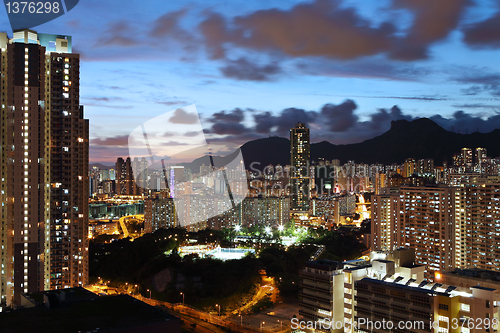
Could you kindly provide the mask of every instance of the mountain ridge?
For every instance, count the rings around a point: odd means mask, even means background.
[[[341,164],[350,160],[360,163],[373,164],[378,163],[386,165],[395,163],[400,164],[407,158],[433,158],[436,166],[442,165],[444,160],[451,164],[453,154],[458,153],[464,146],[473,149],[477,147],[486,148],[488,156],[495,157],[500,156],[500,146],[496,144],[500,141],[500,128],[487,133],[474,132],[469,134],[455,133],[443,128],[429,118],[419,118],[411,121],[403,120],[391,121],[391,126],[389,130],[373,138],[358,143],[337,145],[324,141],[311,144],[311,161],[317,161],[321,158],[328,160],[339,159]],[[290,142],[288,138],[272,136],[267,138],[261,138],[246,142],[240,147],[247,170],[261,170],[268,165],[290,165]],[[188,163],[182,163],[195,173],[199,172],[201,164],[209,165],[210,161],[207,156],[203,156]],[[225,156],[213,156],[213,160],[216,166],[225,165],[236,157],[235,152]],[[92,162],[91,166],[97,164]]]
[[[456,133],[446,130],[430,119],[426,118],[419,118],[412,121],[400,120],[392,121],[389,130],[375,137],[358,143],[350,144],[336,145],[327,141],[323,141],[311,144],[311,161],[316,161],[322,158],[328,160],[339,159],[341,164],[351,160],[357,163],[364,163],[371,164],[380,163],[385,165],[395,163],[402,164],[406,158],[433,158],[436,165],[442,165],[443,161],[451,162],[453,154],[460,152],[461,148],[466,147],[473,149],[480,147],[487,149],[488,156],[495,157],[500,156],[500,148],[496,143],[500,141],[500,128],[488,133],[475,132],[470,134],[464,134]],[[274,155],[269,158],[258,157],[261,150],[270,146],[270,137],[246,142],[241,148],[247,169],[251,163],[257,161],[264,167],[270,164],[279,164],[283,165],[290,164],[290,144],[288,139],[282,138],[281,147],[283,151],[286,142],[286,156],[278,156]]]

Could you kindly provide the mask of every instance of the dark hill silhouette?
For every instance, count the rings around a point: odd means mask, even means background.
[[[495,157],[500,156],[500,128],[488,133],[475,132],[470,134],[459,134],[444,129],[428,118],[420,118],[410,122],[405,120],[392,121],[390,130],[376,137],[359,143],[342,145],[335,145],[326,141],[311,144],[311,161],[316,161],[322,158],[328,160],[339,159],[341,164],[351,160],[357,163],[365,163],[369,164],[380,163],[385,165],[395,163],[402,164],[406,158],[412,157],[416,159],[427,158],[433,158],[436,165],[441,165],[445,160],[451,163],[453,154],[458,153],[464,147],[474,148],[482,147],[487,149],[488,156]],[[257,169],[261,170],[269,164],[275,165],[280,164],[284,166],[290,164],[290,142],[288,138],[270,137],[250,141],[241,146],[245,164],[247,170]],[[195,173],[199,172],[201,164],[210,165],[209,157],[203,156],[186,165]],[[213,160],[216,166],[221,166],[227,164],[236,157],[236,152],[224,157],[214,156]]]
[[[453,154],[458,153],[464,147],[474,148],[482,147],[487,149],[488,156],[496,157],[500,155],[500,148],[497,143],[500,138],[500,129],[487,133],[459,134],[445,130],[428,118],[422,118],[412,121],[400,120],[391,122],[390,130],[372,139],[366,140],[360,143],[344,145],[328,145],[329,142],[311,145],[311,159],[315,160],[321,157],[328,159],[338,158],[342,164],[351,159],[357,163],[380,163],[384,164],[401,163],[407,158],[412,157],[417,159],[426,158],[433,158],[436,165],[441,165],[444,160],[451,162]]]

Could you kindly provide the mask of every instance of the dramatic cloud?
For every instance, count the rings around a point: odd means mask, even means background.
[[[327,118],[328,120],[329,129],[334,132],[343,132],[348,130],[354,126],[358,119],[358,118],[354,113],[354,111],[357,107],[353,100],[348,100],[338,105],[328,104],[324,106],[321,110],[321,114]]]
[[[227,61],[225,65],[219,69],[226,77],[233,78],[240,80],[261,81],[266,81],[274,79],[277,75],[282,73],[282,71],[278,64],[274,62],[269,64],[260,66],[247,60],[246,58],[240,58],[236,60],[231,60]]]
[[[276,114],[268,111],[257,111],[253,113],[254,124],[243,125],[244,117],[241,109],[237,109],[229,113],[222,111],[217,114],[218,121],[211,119],[213,126],[205,131],[208,135],[207,140],[212,142],[225,141],[242,144],[248,141],[271,135],[276,135],[289,138],[289,130],[298,122],[306,123],[311,129],[311,141],[316,142],[325,140],[337,144],[345,144],[358,142],[378,136],[389,130],[392,122],[403,119],[409,121],[419,118],[405,113],[396,105],[390,108],[381,108],[367,114],[363,114],[364,118],[368,117],[368,120],[361,120],[357,113],[357,104],[352,100],[347,100],[337,105],[333,104],[326,104],[318,111],[308,111],[296,108],[285,109]],[[486,118],[473,113],[466,113],[462,111],[456,111],[452,116],[445,118],[440,115],[435,115],[428,117],[447,130],[459,131],[464,133],[473,131],[488,132],[500,127],[500,115],[493,115]],[[482,109],[485,105],[477,105],[477,107]],[[470,105],[469,110],[474,106]]]
[[[442,0],[438,1],[432,0],[399,0],[394,2],[395,8],[400,8],[409,9],[414,15],[414,21],[412,26],[406,36],[396,41],[394,49],[391,52],[390,56],[395,59],[409,61],[428,58],[428,49],[429,45],[445,38],[456,28],[463,13],[471,1],[469,0]]]
[[[260,10],[245,16],[237,16],[230,24],[221,15],[213,13],[201,23],[200,30],[204,36],[206,45],[213,59],[219,59],[225,57],[225,44],[229,43],[234,45],[258,50],[279,51],[292,57],[313,56],[325,56],[343,59],[348,59],[375,54],[389,50],[391,45],[391,41],[395,28],[392,23],[384,23],[377,27],[372,27],[372,23],[364,19],[352,8],[341,8],[339,1],[320,1],[309,4],[300,4],[287,11],[276,9]]]
[[[446,130],[465,133],[471,133],[476,131],[483,132],[490,132],[494,130],[500,128],[500,114],[497,114],[483,119],[483,118],[475,116],[472,114],[465,113],[464,111],[456,111],[451,118],[444,118],[440,115],[436,115],[428,117],[434,121]]]
[[[236,122],[230,122],[226,123],[222,122],[217,122],[212,125],[211,133],[217,134],[220,135],[224,135],[228,134],[235,135],[244,133],[248,130],[246,128],[243,124]]]
[[[151,35],[155,37],[160,37],[168,35],[176,35],[179,37],[186,36],[185,30],[181,29],[179,25],[180,20],[186,13],[187,9],[180,9],[182,10],[167,13],[161,16],[154,22],[153,27],[151,31]]]
[[[274,115],[269,112],[258,113],[254,114],[255,128],[255,132],[263,134],[270,134],[272,133],[281,136],[288,136],[290,128],[294,127],[296,123],[301,122],[307,125],[315,120],[318,114],[314,111],[306,111],[302,109],[294,108],[288,108],[283,110],[280,114]]]
[[[288,10],[273,9],[259,10],[249,14],[228,19],[217,13],[211,13],[200,25],[200,30],[204,37],[206,47],[213,59],[225,58],[229,46],[233,46],[272,53],[277,52],[290,57],[323,57],[346,60],[379,54],[388,54],[391,59],[410,61],[428,58],[428,49],[431,44],[443,40],[457,27],[464,12],[470,3],[470,0],[407,0],[395,1],[393,7],[385,9],[396,17],[402,9],[412,14],[413,20],[411,27],[406,30],[401,30],[388,20],[377,25],[361,16],[355,9],[343,6],[341,1],[317,0],[308,4],[301,3]]]
[[[175,110],[174,114],[169,120],[169,122],[176,124],[196,124],[198,121],[198,117],[196,114],[188,113],[182,109],[179,109]]]
[[[412,120],[412,117],[408,115],[403,115],[401,109],[397,106],[393,106],[389,111],[385,109],[378,109],[376,113],[370,115],[370,121],[365,124],[369,129],[376,131],[382,131],[386,130],[388,125],[392,121],[404,119],[409,121]]]
[[[470,46],[480,48],[500,48],[500,11],[493,16],[483,21],[474,24],[470,24],[463,29],[464,37],[464,41]]]
[[[214,113],[208,120],[212,125],[211,129],[207,129],[206,132],[221,135],[236,135],[245,133],[249,130],[241,123],[244,119],[244,115],[243,110],[239,109],[235,109],[229,112],[223,111]]]
[[[229,112],[223,111],[217,112],[213,114],[209,120],[209,121],[214,123],[221,122],[239,122],[243,121],[244,117],[244,115],[243,110],[239,109],[233,109],[235,110]]]

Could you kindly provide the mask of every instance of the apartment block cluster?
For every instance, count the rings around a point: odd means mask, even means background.
[[[194,195],[190,197],[187,205],[180,205],[175,203],[173,198],[149,198],[145,199],[145,232],[153,232],[159,228],[184,227],[189,231],[194,231],[208,228],[218,230],[225,228],[233,228],[237,226],[244,227],[250,227],[258,225],[263,225],[277,229],[281,226],[285,226],[290,220],[290,202],[289,198],[281,197],[248,197],[235,207],[228,204],[224,197],[220,197],[220,204],[217,196],[211,196],[207,198],[200,196]],[[183,219],[185,225],[179,224],[179,216]],[[203,217],[209,215],[212,217],[205,219]],[[189,223],[189,221],[197,221],[193,223]],[[195,209],[191,209],[194,205]]]
[[[372,250],[389,250],[403,246],[415,248],[417,262],[426,266],[426,276],[431,280],[437,271],[448,271],[455,268],[473,268],[500,271],[500,234],[498,230],[500,226],[500,183],[496,176],[473,176],[462,178],[457,186],[440,185],[426,186],[402,186],[398,188],[384,188],[381,193],[373,196],[372,219]]]
[[[79,103],[79,88],[80,62],[79,55],[72,52],[72,40],[70,36],[42,34],[29,30],[14,31],[11,39],[4,33],[0,33],[1,65],[0,88],[1,92],[0,165],[2,175],[1,190],[1,205],[0,308],[20,306],[21,294],[45,290],[83,286],[88,283],[88,149],[89,124],[83,114],[83,108]]]
[[[306,328],[328,332],[490,332],[498,330],[500,303],[500,281],[496,279],[486,279],[473,270],[447,273],[446,277],[434,282],[425,279],[424,266],[416,263],[415,250],[402,248],[391,251],[373,251],[370,255],[370,260],[357,260],[342,262],[319,260],[308,262],[300,273],[302,280],[300,287],[299,300],[301,318],[296,325],[301,328]]]

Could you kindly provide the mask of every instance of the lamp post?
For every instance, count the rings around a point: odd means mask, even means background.
[[[185,294],[182,292],[180,292],[180,296],[181,294],[183,298],[183,306],[185,302],[184,303],[184,298]]]
[[[242,326],[242,314],[239,314],[240,318],[240,326]]]
[[[218,312],[220,318],[220,305],[218,304],[216,304],[216,307],[218,307]]]
[[[151,290],[149,289],[146,290],[149,291],[150,295],[150,300],[151,298]]]
[[[282,320],[279,320],[278,318],[278,322],[280,322],[280,332],[282,332]]]
[[[263,326],[265,323],[266,322],[261,322],[260,325],[260,330],[262,331],[263,330]]]

